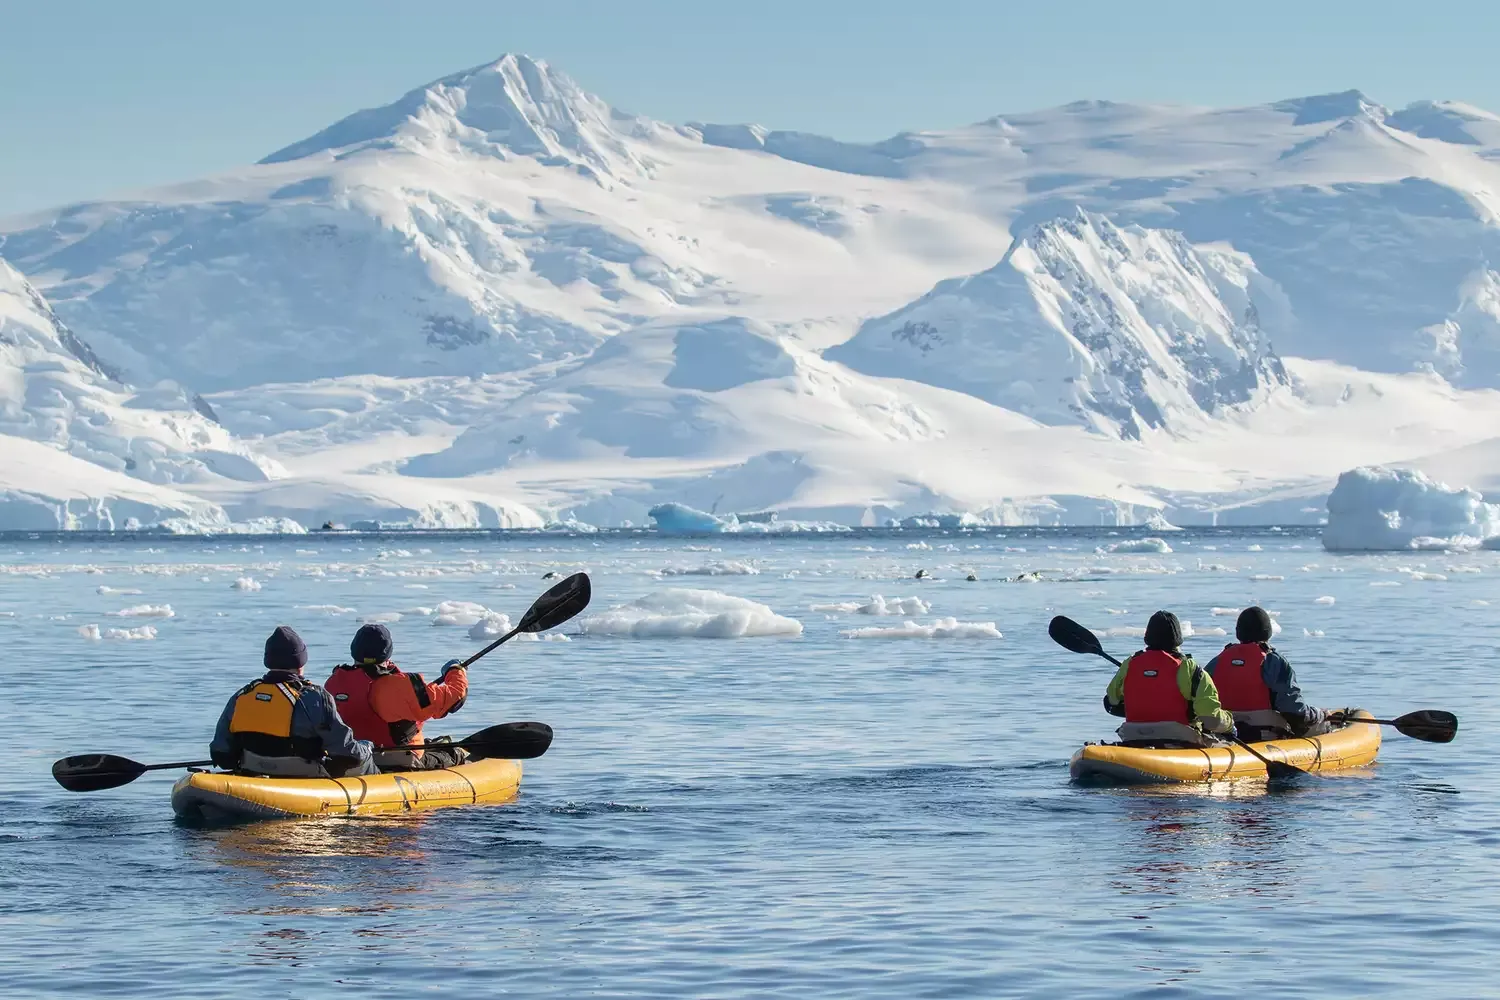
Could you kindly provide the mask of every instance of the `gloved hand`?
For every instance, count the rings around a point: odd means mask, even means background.
[[[1344,708],[1325,713],[1325,719],[1333,725],[1340,726],[1346,723],[1348,719],[1357,712],[1357,708],[1349,708]]]
[[[451,659],[444,664],[441,673],[440,679],[445,679],[451,670],[466,670],[461,660]]]

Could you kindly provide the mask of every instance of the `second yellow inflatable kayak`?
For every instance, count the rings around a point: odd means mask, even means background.
[[[1069,768],[1073,779],[1125,783],[1200,782],[1267,777],[1265,765],[1239,746],[1205,748],[1159,749],[1126,747],[1116,744],[1089,744],[1076,751]],[[1381,726],[1367,723],[1346,723],[1343,727],[1320,737],[1282,739],[1252,744],[1266,758],[1312,772],[1337,771],[1373,763],[1381,745]],[[1360,709],[1357,717],[1374,718],[1369,713]]]
[[[180,817],[207,820],[344,816],[392,814],[511,800],[517,795],[522,773],[520,761],[504,759],[483,759],[440,770],[386,773],[375,775],[339,778],[273,778],[244,776],[225,772],[193,772],[179,780],[172,789],[172,807]]]

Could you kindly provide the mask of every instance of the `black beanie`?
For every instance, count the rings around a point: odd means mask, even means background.
[[[1182,633],[1179,621],[1175,614],[1164,611],[1156,611],[1149,620],[1145,632],[1145,642],[1147,649],[1174,651],[1178,649],[1182,642]]]
[[[363,663],[381,663],[389,659],[393,651],[393,642],[390,632],[384,624],[370,623],[362,626],[356,633],[350,645],[351,655],[356,664]]]
[[[1236,637],[1242,642],[1252,643],[1257,642],[1268,642],[1273,636],[1273,624],[1269,612],[1258,606],[1252,606],[1243,610],[1238,617],[1236,625]]]
[[[294,629],[281,624],[266,641],[263,662],[268,670],[299,671],[306,665],[308,658],[306,645]]]

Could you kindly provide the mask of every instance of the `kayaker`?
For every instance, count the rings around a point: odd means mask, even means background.
[[[1232,732],[1234,718],[1221,707],[1213,679],[1187,654],[1181,653],[1182,631],[1176,615],[1159,610],[1150,617],[1145,633],[1145,649],[1127,658],[1110,681],[1104,701],[1105,710],[1126,720],[1116,731],[1125,745],[1167,745],[1216,746],[1220,743],[1209,734]]]
[[[460,710],[467,697],[467,674],[460,660],[448,660],[438,681],[427,683],[421,674],[403,672],[390,658],[394,651],[391,633],[384,624],[372,623],[361,626],[350,644],[352,663],[336,667],[327,684],[340,714],[358,737],[380,745],[403,746],[424,742],[422,727],[426,721],[442,718]],[[381,770],[420,770],[452,767],[468,757],[461,748],[430,748],[380,752],[375,759]]]
[[[1333,728],[1329,712],[1305,704],[1291,665],[1269,642],[1274,631],[1269,612],[1258,606],[1252,606],[1241,611],[1236,623],[1236,642],[1229,644],[1206,665],[1205,669],[1214,679],[1223,707],[1234,715],[1238,735],[1244,741],[1251,742],[1295,736],[1314,736],[1327,734]]]
[[[306,645],[294,630],[282,624],[265,641],[263,663],[268,673],[234,693],[220,717],[210,747],[210,757],[223,769],[271,777],[335,777],[378,773],[372,759],[372,744],[359,740],[341,718],[330,693],[302,676],[308,657]]]

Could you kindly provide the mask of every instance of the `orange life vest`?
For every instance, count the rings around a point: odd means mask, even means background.
[[[1272,710],[1272,695],[1264,680],[1262,668],[1267,656],[1267,649],[1262,643],[1240,643],[1228,645],[1218,657],[1213,674],[1222,707],[1233,714]]]
[[[388,722],[375,711],[371,695],[377,683],[393,677],[405,679],[420,691],[419,700],[426,701],[426,692],[420,675],[406,675],[392,663],[375,665],[343,665],[336,667],[325,688],[333,695],[340,716],[358,739],[369,741],[377,746],[396,746],[419,742],[422,727],[414,719]]]
[[[1177,678],[1182,659],[1163,650],[1144,650],[1130,657],[1123,685],[1123,693],[1126,722],[1134,723],[1176,722],[1191,726],[1191,704],[1180,692]]]
[[[272,680],[269,676],[244,686],[236,696],[228,725],[233,754],[238,758],[247,750],[262,757],[300,757],[311,760],[321,757],[321,746],[318,741],[293,737],[293,714],[302,691],[309,685],[296,679]]]

